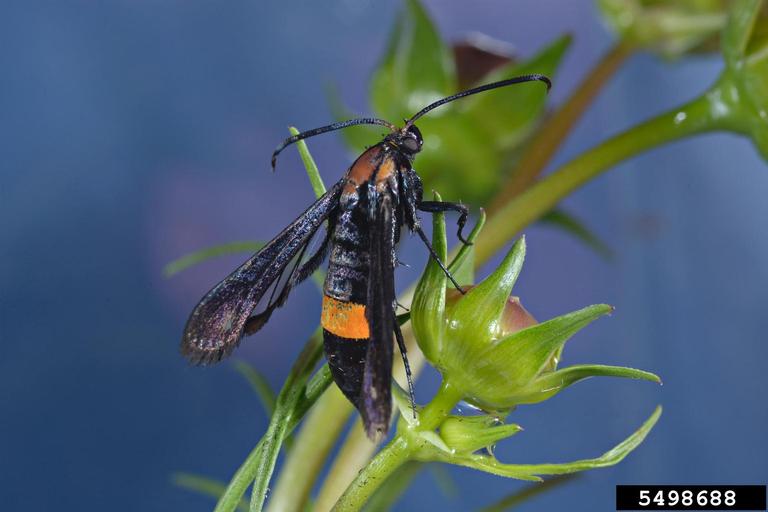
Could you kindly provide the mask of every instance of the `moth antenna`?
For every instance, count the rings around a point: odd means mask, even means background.
[[[511,78],[476,87],[471,89],[460,92],[437,101],[425,107],[409,119],[406,123],[403,129],[405,130],[412,125],[418,119],[427,113],[434,109],[452,101],[468,96],[482,92],[524,82],[539,81],[545,83],[549,92],[552,85],[550,79],[544,75],[540,74],[530,74]]]
[[[371,125],[378,125],[387,127],[392,131],[396,131],[399,129],[394,125],[384,120],[373,118],[356,118],[305,131],[287,138],[275,149],[272,155],[271,162],[272,170],[275,170],[277,157],[281,151],[290,145],[300,140],[304,139],[328,132],[337,130],[352,126],[364,124]]]

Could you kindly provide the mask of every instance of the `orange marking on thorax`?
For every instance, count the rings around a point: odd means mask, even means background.
[[[324,295],[323,300],[321,318],[321,324],[324,329],[342,338],[361,339],[366,339],[370,337],[370,332],[368,322],[365,315],[365,307],[364,305],[340,301],[331,297]]]
[[[389,179],[395,171],[395,167],[394,160],[390,152],[385,152],[382,145],[376,145],[363,153],[351,166],[346,175],[347,182],[343,192],[352,193],[356,188],[370,180],[377,167],[376,180],[378,186]]]

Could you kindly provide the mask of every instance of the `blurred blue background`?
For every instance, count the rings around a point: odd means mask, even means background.
[[[302,211],[313,197],[296,155],[288,152],[277,175],[268,172],[269,154],[291,123],[307,129],[330,121],[324,86],[337,83],[347,103],[365,114],[367,80],[385,46],[398,3],[349,0],[298,5],[282,2],[6,0],[0,6],[0,407],[0,502],[3,510],[209,510],[214,502],[171,485],[170,474],[183,469],[227,481],[266,427],[266,417],[246,383],[227,364],[205,369],[189,367],[176,352],[183,323],[197,299],[243,257],[217,259],[167,280],[160,271],[166,262],[195,249],[235,240],[268,239]],[[640,367],[661,374],[665,386],[605,379],[584,382],[542,405],[523,407],[512,417],[527,430],[497,447],[498,458],[512,462],[564,461],[598,455],[633,431],[660,402],[666,411],[644,445],[615,468],[595,471],[526,505],[521,510],[611,510],[615,483],[764,483],[768,474],[766,385],[768,277],[767,200],[768,170],[747,140],[717,133],[664,147],[619,166],[565,202],[615,249],[616,258],[607,262],[562,233],[539,227],[528,228],[528,261],[515,292],[540,320],[599,301],[616,305],[616,313],[581,332],[566,348],[565,363],[592,362]],[[442,33],[451,40],[476,30],[513,43],[525,57],[566,31],[576,36],[550,99],[559,103],[611,43],[591,2],[566,0],[466,3],[425,2]],[[717,76],[721,62],[710,56],[672,64],[636,55],[608,86],[555,160],[561,163],[617,131],[697,95]],[[318,291],[306,284],[258,337],[246,341],[236,355],[255,364],[277,388],[319,316]],[[446,498],[427,471],[406,494],[398,509],[472,510],[520,488],[521,483],[450,467],[459,492]],[[338,179],[351,159],[337,137],[316,138],[310,145],[327,182]],[[401,257],[414,267],[397,275],[401,287],[417,278],[427,256],[413,241],[407,241]],[[429,371],[417,388],[424,401],[438,378]]]

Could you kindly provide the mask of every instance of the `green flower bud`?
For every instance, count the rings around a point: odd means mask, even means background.
[[[547,399],[571,384],[593,375],[608,375],[660,381],[655,375],[637,370],[617,367],[587,365],[557,370],[558,362],[565,342],[574,334],[594,320],[612,311],[609,305],[595,305],[538,324],[515,297],[510,299],[511,290],[521,270],[525,254],[525,238],[517,241],[496,270],[478,285],[465,288],[464,293],[447,292],[446,277],[437,264],[430,260],[415,293],[411,313],[412,324],[416,338],[428,361],[440,371],[445,381],[458,391],[464,400],[487,411],[503,411],[520,404],[537,402]],[[439,257],[445,258],[446,250],[444,223],[441,216],[436,216],[433,234],[433,245]]]
[[[440,426],[439,435],[448,447],[458,453],[472,453],[482,449],[492,451],[492,447],[499,441],[511,436],[521,431],[522,427],[516,424],[504,424],[502,420],[497,417],[485,415],[478,416],[450,416],[444,420]]]
[[[581,365],[558,369],[558,364],[564,344],[572,335],[595,319],[613,310],[609,305],[596,305],[540,323],[524,308],[517,297],[509,297],[521,269],[525,254],[525,241],[522,237],[514,245],[497,269],[477,286],[464,286],[460,292],[448,288],[445,272],[434,259],[430,259],[414,293],[410,318],[415,337],[427,360],[441,372],[443,379],[439,390],[430,402],[412,415],[407,394],[398,387],[394,388],[395,401],[402,414],[397,428],[400,444],[408,447],[410,459],[421,461],[440,461],[473,468],[497,475],[525,480],[541,480],[540,475],[569,473],[616,464],[641,443],[662,412],[659,407],[638,431],[600,457],[561,464],[506,464],[497,460],[491,451],[496,443],[519,432],[521,428],[514,424],[504,424],[501,418],[517,404],[535,403],[547,399],[571,384],[591,376],[615,376],[658,381],[658,377],[650,373],[628,368],[594,365]],[[473,282],[474,276],[470,269],[474,258],[472,245],[464,245],[446,267],[460,283]],[[447,249],[444,215],[436,214],[433,218],[433,249],[440,261],[447,263]],[[449,413],[461,399],[493,413],[479,416],[456,416]],[[482,215],[468,239],[473,241],[484,223]],[[477,453],[484,448],[489,453]]]

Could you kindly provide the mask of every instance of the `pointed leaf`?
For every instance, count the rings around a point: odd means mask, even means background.
[[[660,384],[661,380],[657,375],[641,370],[624,367],[600,365],[575,365],[559,370],[543,374],[527,386],[516,392],[510,400],[517,404],[528,404],[537,403],[550,398],[572,384],[591,377],[617,377],[651,381]]]
[[[500,318],[508,298],[521,270],[525,256],[525,238],[521,237],[512,247],[505,258],[496,270],[478,285],[468,291],[451,309],[450,316],[454,322],[463,324],[460,328],[466,332],[481,333],[491,330],[491,335],[498,334]]]
[[[611,312],[614,308],[604,304],[600,304],[587,307],[572,313],[560,316],[512,334],[500,340],[496,346],[489,348],[484,356],[500,361],[515,361],[516,374],[508,376],[510,388],[517,386],[525,386],[540,373],[549,362],[551,357],[577,332],[596,319]]]

